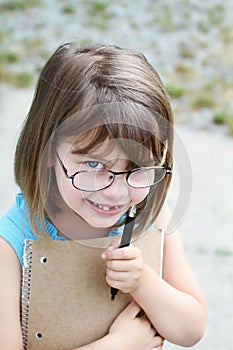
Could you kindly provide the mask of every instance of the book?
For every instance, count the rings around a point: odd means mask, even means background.
[[[119,292],[114,301],[111,301],[110,288],[105,281],[106,271],[106,263],[101,258],[101,254],[113,241],[114,237],[106,237],[102,238],[74,241],[63,241],[47,239],[33,240],[26,240],[24,251],[24,264],[22,276],[21,309],[21,320],[24,350],[71,350],[97,340],[107,334],[110,326],[117,316],[132,300],[130,294]],[[163,230],[152,230],[132,240],[134,245],[140,248],[145,262],[161,276],[162,272],[163,247],[164,235]]]

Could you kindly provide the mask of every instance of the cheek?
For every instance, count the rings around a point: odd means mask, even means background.
[[[57,186],[59,191],[62,197],[63,197],[63,196],[69,189],[70,184],[64,176],[60,171],[58,171],[56,172],[56,176]]]
[[[135,203],[135,205],[140,203],[141,202],[146,198],[149,193],[150,189],[149,188],[146,188],[142,189],[135,189],[131,190],[131,199],[133,203],[134,205]]]
[[[70,184],[62,183],[59,189],[61,197],[65,205],[66,206],[67,206],[71,209],[76,212],[79,212],[81,209],[83,205],[83,201],[87,195],[81,191],[77,190]]]
[[[59,173],[56,177],[57,179],[57,183],[58,189],[60,193],[61,197],[68,205],[72,205],[75,203],[80,203],[85,196],[85,193],[83,193],[80,191],[74,188],[73,184],[72,186],[72,181],[64,177],[64,175]]]

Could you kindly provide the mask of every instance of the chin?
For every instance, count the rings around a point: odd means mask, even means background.
[[[86,221],[89,225],[95,228],[109,228],[109,229],[111,228],[117,223],[118,219],[114,220],[113,220],[106,222],[105,220],[87,221]]]
[[[88,224],[94,228],[110,228],[108,229],[112,228],[113,225],[114,227],[115,223],[110,224],[96,223],[90,223]]]

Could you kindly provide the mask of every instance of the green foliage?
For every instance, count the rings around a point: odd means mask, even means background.
[[[233,114],[232,114],[225,112],[219,112],[215,114],[214,113],[213,119],[214,123],[220,125],[226,125],[228,130],[229,134],[233,136]]]
[[[182,77],[186,79],[188,78],[192,78],[194,76],[195,72],[195,67],[192,65],[184,63],[179,62],[175,67],[175,72],[181,76]]]
[[[209,8],[208,12],[208,16],[209,18],[210,24],[214,25],[218,25],[222,23],[224,19],[224,6],[220,4],[217,5]]]
[[[191,59],[195,57],[195,49],[194,51],[193,45],[188,44],[183,42],[181,42],[179,48],[180,56],[185,59]]]
[[[216,255],[224,257],[231,256],[233,256],[233,251],[226,249],[216,249],[215,252]]]
[[[17,54],[15,52],[7,51],[2,51],[4,52],[0,52],[0,63],[8,63],[10,64],[18,62],[19,58]]]
[[[99,0],[93,0],[88,3],[89,5],[89,14],[96,15],[101,15],[105,14],[107,10],[109,5],[108,2]]]
[[[92,39],[87,37],[83,39],[82,40],[80,44],[81,47],[83,48],[88,46],[92,44]]]
[[[215,103],[213,99],[209,96],[206,96],[202,95],[204,96],[199,96],[193,101],[192,106],[193,108],[198,110],[204,108],[211,108],[215,106]]]
[[[18,87],[26,87],[31,85],[33,78],[32,74],[25,72],[24,72],[17,74],[15,77],[15,82]]]
[[[183,96],[185,92],[184,88],[176,86],[170,85],[171,86],[166,86],[166,90],[169,96],[173,98],[179,98]]]
[[[210,29],[210,27],[206,21],[200,21],[202,20],[198,21],[197,26],[200,32],[204,33],[208,33]]]
[[[96,28],[98,30],[102,31],[106,31],[108,28],[109,21],[112,17],[113,16],[109,11],[109,4],[110,4],[108,0],[91,0],[86,3],[87,13],[87,19],[88,17],[87,23],[86,21],[88,27],[92,28]]]
[[[40,0],[12,0],[8,1],[4,1],[1,5],[0,3],[0,11],[25,11],[27,8],[37,6],[40,4]]]
[[[214,123],[219,124],[226,124],[229,118],[229,115],[225,112],[220,112],[215,114],[214,113],[213,119]]]
[[[7,83],[11,85],[16,86],[21,88],[30,86],[32,84],[33,80],[33,75],[27,72],[13,73],[0,69],[0,81]]]
[[[231,115],[230,115],[228,119],[226,124],[227,124],[228,131],[231,136],[233,136],[233,114]]]
[[[75,14],[76,11],[74,6],[72,5],[66,4],[68,5],[64,5],[62,8],[62,12],[65,14]]]
[[[228,27],[223,25],[221,28],[220,35],[224,44],[224,45],[228,46],[226,45],[232,45],[233,39],[233,33],[232,28]]]
[[[176,25],[174,21],[173,13],[171,7],[167,4],[162,2],[162,6],[160,7],[159,12],[157,6],[156,1],[153,2],[151,1],[148,7],[148,11],[154,16],[150,19],[149,24],[151,26],[159,26],[160,30],[163,32],[172,32],[176,30]]]
[[[36,52],[37,54],[42,50],[44,42],[43,38],[35,36],[34,38],[26,38],[22,39],[22,47],[24,52],[30,52],[30,55],[32,52]]]

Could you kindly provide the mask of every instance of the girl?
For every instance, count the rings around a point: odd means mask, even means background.
[[[94,46],[82,49],[73,43],[60,46],[46,64],[40,76],[32,105],[22,130],[15,153],[15,178],[22,192],[16,196],[16,202],[0,222],[0,294],[0,342],[3,350],[18,350],[23,348],[20,321],[20,287],[24,238],[35,239],[48,237],[59,240],[90,238],[121,234],[126,212],[135,204],[137,209],[135,234],[144,232],[154,225],[166,228],[168,223],[167,211],[163,206],[167,190],[171,179],[172,167],[173,122],[171,108],[160,78],[142,54],[113,46]],[[132,350],[144,350],[161,349],[163,339],[184,346],[191,346],[201,339],[205,328],[206,308],[202,292],[186,260],[179,234],[176,230],[173,234],[165,235],[163,280],[144,263],[141,251],[132,245],[124,248],[111,247],[101,256],[106,262],[106,282],[112,287],[131,294],[134,301],[117,317],[106,336],[79,349],[86,350],[111,349]],[[146,316],[136,317],[142,308]]]

